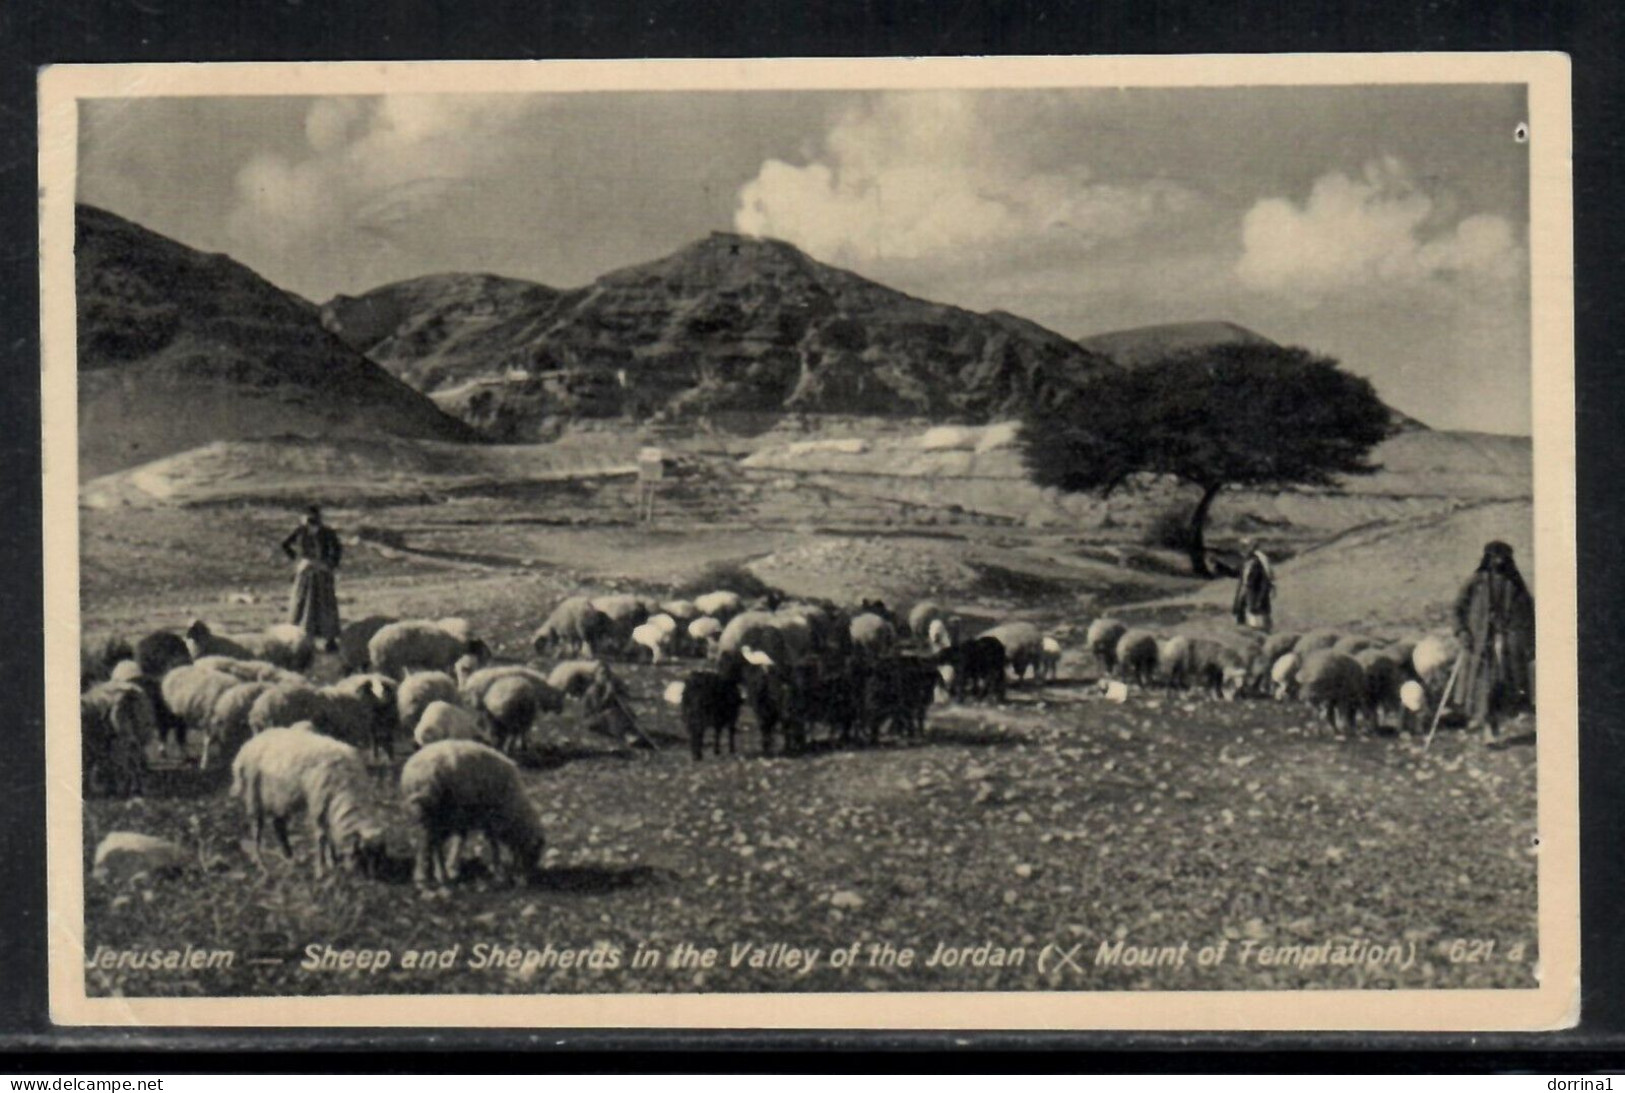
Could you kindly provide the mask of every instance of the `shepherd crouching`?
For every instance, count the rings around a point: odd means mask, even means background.
[[[319,507],[311,504],[303,521],[281,544],[283,552],[298,563],[290,601],[290,621],[330,652],[335,649],[340,631],[340,622],[335,582],[335,572],[340,564],[342,548],[338,535],[323,523]]]

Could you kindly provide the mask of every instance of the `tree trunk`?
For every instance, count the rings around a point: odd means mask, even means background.
[[[1204,530],[1212,502],[1223,487],[1223,483],[1205,486],[1202,497],[1192,512],[1188,543],[1190,561],[1193,574],[1209,579],[1213,575],[1207,563]]]

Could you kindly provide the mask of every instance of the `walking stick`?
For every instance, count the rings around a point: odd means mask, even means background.
[[[1454,689],[1456,681],[1468,655],[1467,648],[1463,648],[1456,661],[1446,686],[1440,700],[1424,744],[1424,754],[1428,750],[1444,711],[1447,700]]]

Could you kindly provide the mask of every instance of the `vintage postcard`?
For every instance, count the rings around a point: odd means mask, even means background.
[[[1569,65],[1556,53],[1132,58],[54,66],[40,76],[51,1015],[67,1025],[1474,1030],[1567,1028],[1580,1013]]]

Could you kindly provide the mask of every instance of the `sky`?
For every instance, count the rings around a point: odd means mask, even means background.
[[[1154,323],[1223,319],[1333,357],[1373,382],[1390,404],[1437,427],[1527,434],[1530,424],[1528,145],[1513,138],[1527,103],[1522,86],[1404,86],[831,92],[781,91],[89,100],[81,104],[78,197],[201,250],[228,253],[279,286],[317,302],[430,272],[484,271],[573,288],[617,267],[657,258],[716,229],[787,239],[818,258],[917,295],[981,311],[1003,308],[1073,337]]]

